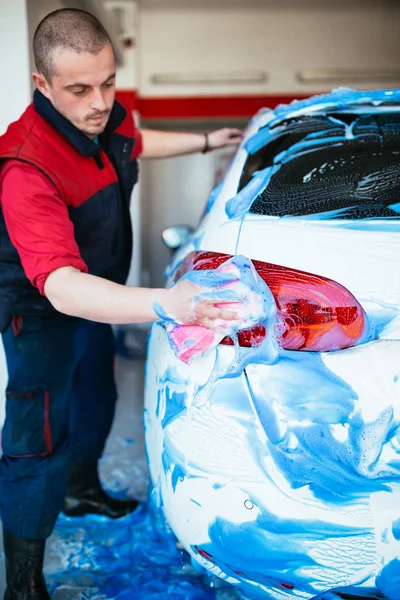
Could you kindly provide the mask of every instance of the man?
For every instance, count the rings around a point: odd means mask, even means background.
[[[185,281],[168,290],[125,287],[132,246],[129,199],[137,178],[137,157],[164,157],[238,144],[242,133],[231,129],[218,130],[206,136],[135,130],[132,117],[115,100],[115,66],[113,50],[106,31],[92,15],[79,10],[63,9],[48,15],[37,27],[33,43],[36,66],[34,100],[19,120],[11,125],[0,141],[0,322],[9,375],[5,423],[2,434],[2,457],[0,467],[0,504],[6,561],[7,600],[39,600],[49,598],[42,572],[45,540],[50,534],[61,509],[70,516],[95,513],[117,518],[127,514],[138,506],[135,500],[121,502],[106,496],[100,485],[96,467],[112,422],[116,394],[113,372],[112,334],[109,324],[156,321],[154,302],[181,323],[197,323],[212,328],[216,319],[232,320],[237,315],[214,305],[213,301],[196,301],[200,289]]]

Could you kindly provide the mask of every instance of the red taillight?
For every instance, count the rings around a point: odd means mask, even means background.
[[[293,269],[259,261],[253,259],[253,263],[259,275],[267,284],[273,295],[277,306],[280,323],[277,333],[280,345],[287,350],[326,351],[341,349],[355,345],[363,336],[365,329],[365,313],[361,306],[353,295],[340,284],[324,277]],[[215,269],[231,258],[229,255],[210,252],[193,252],[186,257],[177,270],[175,280],[184,275],[187,271]],[[254,347],[261,345],[266,335],[266,329],[262,324],[247,330],[243,330],[238,333],[239,346]],[[222,344],[233,345],[234,341],[230,338],[223,338]]]

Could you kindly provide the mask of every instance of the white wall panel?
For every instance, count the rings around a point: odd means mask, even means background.
[[[17,119],[30,100],[30,78],[28,32],[28,20],[25,0],[0,0],[0,47],[2,82],[2,93],[0,99],[0,135],[4,133],[9,123]]]
[[[141,7],[140,24],[140,91],[143,96],[160,96],[226,94],[306,93],[330,89],[333,84],[301,84],[295,74],[302,69],[345,69],[375,71],[393,70],[399,72],[398,59],[400,48],[400,4],[395,2],[309,2],[299,1],[278,3],[273,2],[224,5],[217,1],[214,5],[191,2],[185,4],[144,2]],[[248,69],[265,70],[269,73],[269,81],[260,84],[210,85],[193,84],[157,85],[153,82],[154,76],[198,74],[200,78],[207,73],[230,73]],[[363,85],[349,77],[341,83],[360,87],[375,87],[380,83],[374,80]],[[383,88],[399,85],[400,78],[384,82]]]
[[[133,0],[128,1],[124,0],[104,0],[104,7],[110,12],[115,24],[123,49],[123,56],[124,64],[118,68],[117,75],[117,85],[118,89],[130,90],[138,88],[138,83],[137,72],[138,68],[137,61],[137,40],[138,18],[138,9],[137,2]]]

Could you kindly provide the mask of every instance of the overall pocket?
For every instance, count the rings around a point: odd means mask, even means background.
[[[44,386],[36,386],[27,388],[15,389],[6,388],[6,416],[2,434],[2,451],[5,456],[14,457],[33,457],[46,456],[52,453],[52,437],[50,423],[50,391]]]

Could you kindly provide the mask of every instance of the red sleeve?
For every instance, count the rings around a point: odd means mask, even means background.
[[[19,255],[26,275],[33,285],[44,295],[44,285],[49,274],[59,268],[69,266],[73,267],[83,272],[88,272],[87,266],[81,256],[74,235],[73,225],[70,219],[67,207],[60,197],[50,180],[34,166],[9,159],[0,170],[0,202],[9,236]]]

